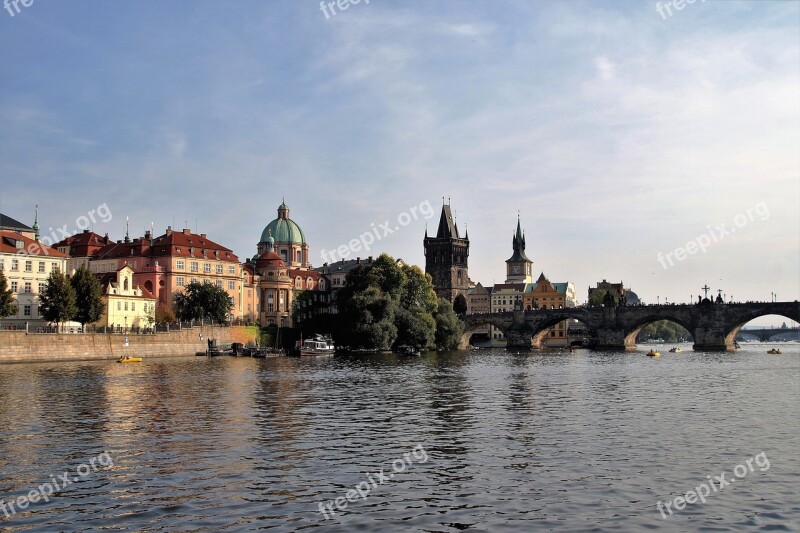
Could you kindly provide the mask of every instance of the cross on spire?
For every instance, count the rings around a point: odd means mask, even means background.
[[[702,290],[703,290],[705,294],[705,298],[707,298],[708,294],[708,292],[710,289],[707,285],[706,283],[703,288],[702,286],[701,289]]]

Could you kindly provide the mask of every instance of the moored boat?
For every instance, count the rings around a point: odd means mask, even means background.
[[[401,345],[396,347],[394,351],[397,355],[408,356],[421,356],[421,350],[415,346],[405,345]]]
[[[305,340],[298,348],[300,356],[332,356],[335,351],[335,346],[329,334],[325,336],[317,334],[313,338]]]
[[[780,354],[782,353],[780,349],[776,349],[775,348],[771,349],[766,353],[771,354]]]
[[[116,361],[119,363],[125,363],[142,362],[142,358],[140,357],[126,356],[122,356]]]

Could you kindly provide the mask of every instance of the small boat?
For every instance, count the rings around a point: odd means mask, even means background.
[[[415,346],[405,345],[401,345],[396,347],[395,352],[397,355],[406,356],[421,356],[421,350]]]
[[[646,355],[650,357],[658,357],[662,354],[658,351],[654,351],[656,350],[651,349]]]
[[[771,354],[776,354],[774,355],[780,354],[782,353],[780,349],[776,349],[775,348],[771,349],[766,353]]]
[[[299,348],[300,356],[332,356],[335,351],[335,346],[330,336],[325,336],[317,334],[311,339],[304,340]]]
[[[116,361],[119,363],[127,363],[142,362],[142,358],[140,357],[126,356],[122,356]]]
[[[674,347],[669,350],[670,353],[681,353],[683,350],[679,347]]]
[[[741,347],[737,341],[734,341],[734,348],[736,349],[740,349]]]

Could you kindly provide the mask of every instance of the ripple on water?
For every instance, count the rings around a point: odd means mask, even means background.
[[[511,355],[498,351],[430,355],[410,360],[386,355],[321,359],[181,359],[150,361],[134,366],[93,363],[0,366],[0,478],[0,497],[8,501],[106,451],[113,457],[113,468],[99,470],[2,522],[11,531],[84,530],[88,529],[222,531],[323,529],[333,531],[400,529],[423,531],[592,531],[689,530],[710,531],[797,530],[800,514],[796,493],[800,480],[800,403],[800,354],[797,346],[785,347],[781,358],[763,356],[761,346],[731,354],[685,354],[652,360],[639,354],[543,354]],[[655,504],[674,499],[713,477],[762,452],[770,459],[770,469],[754,471],[706,499],[662,519]],[[386,474],[419,444],[429,460],[411,464],[327,521],[317,506],[335,500],[383,469]]]

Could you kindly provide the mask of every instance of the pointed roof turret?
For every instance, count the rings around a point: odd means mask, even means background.
[[[438,229],[436,237],[440,239],[447,238],[460,238],[458,232],[457,228],[453,220],[453,217],[449,205],[443,205]]]
[[[543,272],[542,272],[537,280],[537,284],[538,283],[545,281],[548,281],[546,276],[545,276]]]

